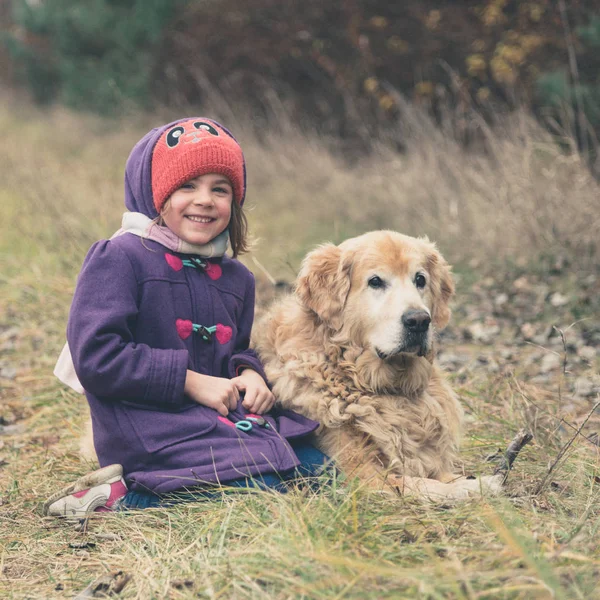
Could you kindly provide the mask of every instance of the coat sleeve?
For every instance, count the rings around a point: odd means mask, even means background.
[[[189,353],[184,349],[159,349],[135,342],[134,334],[138,311],[138,285],[133,265],[125,252],[110,241],[102,241],[93,245],[85,260],[76,288],[67,326],[67,338],[72,354],[75,370],[84,389],[94,395],[105,398],[134,399],[149,404],[166,404],[179,405],[185,403],[184,389]]]
[[[263,366],[256,352],[249,348],[250,338],[254,318],[255,302],[255,283],[254,276],[248,270],[249,283],[246,288],[242,313],[237,329],[237,334],[234,352],[229,361],[229,377],[232,378],[240,374],[244,368],[248,368],[252,369],[260,374],[267,383],[268,381]]]

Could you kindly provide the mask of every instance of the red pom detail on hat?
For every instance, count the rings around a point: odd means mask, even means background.
[[[154,206],[159,214],[167,198],[185,183],[199,176],[214,173],[223,175],[229,179],[233,188],[234,201],[241,205],[245,195],[244,168],[244,158],[241,148],[237,142],[215,122],[204,118],[194,118],[173,125],[165,130],[156,143],[153,150],[151,170],[152,190]]]
[[[165,259],[169,266],[176,271],[180,271],[183,267],[183,263],[181,259],[178,257],[174,255],[166,253],[165,255]]]
[[[215,280],[220,278],[222,274],[222,270],[221,266],[217,264],[211,263],[207,261],[207,265],[205,269],[206,274],[210,279]]]
[[[181,338],[185,340],[192,334],[193,330],[193,324],[191,320],[176,319],[176,327],[178,334]]]
[[[216,329],[215,336],[218,342],[223,345],[230,341],[232,337],[232,328],[228,326],[223,325],[219,323],[216,325]]]

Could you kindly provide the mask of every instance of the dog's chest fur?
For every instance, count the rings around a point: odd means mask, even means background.
[[[261,336],[257,345],[276,396],[281,405],[319,421],[321,425],[317,437],[319,446],[329,455],[337,455],[341,452],[368,454],[383,466],[400,474],[427,477],[451,470],[458,446],[462,410],[455,396],[436,366],[424,358],[416,357],[387,362],[359,348],[327,342],[327,335],[309,338]]]

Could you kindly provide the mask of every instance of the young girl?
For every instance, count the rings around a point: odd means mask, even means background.
[[[273,488],[297,474],[316,474],[326,457],[302,439],[317,428],[317,423],[284,409],[269,413],[274,403],[259,357],[248,347],[254,312],[255,283],[252,273],[235,258],[247,249],[246,224],[243,208],[247,175],[242,150],[228,129],[207,118],[188,118],[150,131],[133,149],[126,164],[124,220],[122,229],[110,240],[98,241],[89,251],[79,277],[68,322],[67,337],[75,370],[91,408],[95,449],[102,468],[52,496],[44,506],[44,514],[78,516],[119,505],[144,506],[157,504],[162,494],[208,484],[249,485],[256,481]],[[224,255],[230,241],[233,259]]]

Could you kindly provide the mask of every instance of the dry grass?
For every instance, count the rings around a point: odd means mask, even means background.
[[[600,186],[574,151],[562,151],[548,133],[527,114],[500,118],[494,131],[474,114],[468,123],[480,140],[472,151],[465,150],[449,119],[446,129],[437,128],[423,112],[406,105],[403,128],[389,136],[399,138],[407,150],[402,155],[376,143],[372,158],[349,166],[333,156],[319,138],[282,122],[276,132],[261,132],[260,140],[248,127],[247,121],[227,122],[243,144],[249,168],[248,206],[251,229],[258,241],[254,255],[278,277],[293,278],[300,260],[308,248],[325,240],[339,241],[369,229],[390,228],[412,235],[429,235],[453,262],[474,259],[482,266],[498,259],[529,261],[543,255],[575,257],[582,269],[594,264],[600,252]],[[42,243],[67,242],[75,267],[92,242],[115,231],[121,222],[123,164],[133,144],[150,128],[177,116],[173,114],[136,117],[126,122],[110,122],[57,110],[42,114],[14,103],[0,114],[0,126],[7,132],[0,141],[3,186],[36,212],[36,218],[45,220]]]
[[[270,493],[235,494],[166,509],[105,516],[90,521],[85,530],[39,517],[39,502],[58,486],[91,469],[77,454],[79,430],[85,416],[85,401],[55,382],[50,372],[60,347],[76,273],[89,244],[117,228],[121,209],[122,164],[131,146],[155,120],[146,117],[125,126],[57,111],[45,113],[6,102],[11,108],[0,112],[0,193],[5,221],[1,242],[0,365],[16,366],[16,377],[0,378],[0,415],[9,428],[0,434],[0,598],[70,598],[103,573],[122,570],[133,577],[121,593],[122,598],[528,598],[593,598],[600,571],[598,481],[599,449],[579,436],[553,475],[552,484],[536,497],[532,493],[573,431],[558,431],[562,408],[556,386],[544,390],[501,375],[484,374],[456,382],[470,419],[462,457],[466,472],[488,471],[482,457],[506,443],[525,422],[535,427],[536,441],[525,449],[512,473],[506,498],[477,500],[453,506],[425,506],[401,498],[369,494],[354,482],[337,482],[319,494],[301,489],[284,496]],[[291,279],[306,248],[327,239],[337,240],[375,227],[391,227],[410,234],[428,233],[454,261],[525,255],[590,250],[598,230],[598,187],[575,157],[561,154],[530,120],[521,115],[497,133],[487,132],[489,156],[467,154],[450,135],[437,132],[417,113],[412,113],[406,136],[407,153],[400,156],[382,148],[370,162],[344,168],[317,140],[288,129],[285,137],[270,133],[261,147],[243,127],[240,133],[250,167],[250,225],[261,241],[254,253],[272,275]],[[544,407],[532,420],[532,400]]]

